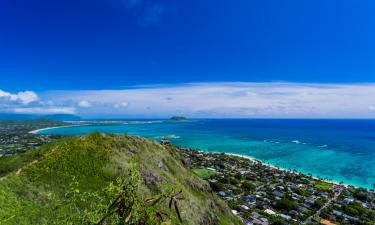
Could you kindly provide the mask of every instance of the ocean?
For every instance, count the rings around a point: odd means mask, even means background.
[[[104,125],[97,125],[66,127],[43,130],[38,133],[47,134],[80,135],[98,131],[108,133],[136,135],[158,140],[163,136],[170,136],[170,141],[179,146],[214,152],[223,152],[253,157],[261,161],[281,168],[294,170],[333,181],[370,189],[374,188],[375,182],[375,120],[368,120],[290,119],[201,119],[184,122],[173,122],[166,120],[142,120],[136,124]]]

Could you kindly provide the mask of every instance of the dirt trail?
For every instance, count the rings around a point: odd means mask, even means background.
[[[38,162],[38,160],[35,160],[31,162],[24,166],[20,168],[16,171],[16,174],[18,177],[25,168]],[[2,181],[8,178],[10,174],[7,175],[2,177],[0,177],[0,181]]]

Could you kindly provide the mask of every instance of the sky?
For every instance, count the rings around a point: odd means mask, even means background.
[[[375,118],[375,16],[375,2],[371,0],[352,1],[348,0],[281,1],[277,0],[214,0],[180,0],[67,0],[61,1],[39,0],[1,0],[0,5],[0,113],[22,113],[41,114],[62,113],[75,114],[86,117],[162,117],[174,115],[184,115],[194,117],[232,117]]]

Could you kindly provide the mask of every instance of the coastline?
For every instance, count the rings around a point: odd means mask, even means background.
[[[79,124],[66,125],[62,126],[49,127],[33,130],[28,132],[28,133],[33,134],[37,134],[42,131],[54,129],[72,127],[87,126],[91,125],[95,125],[94,122],[97,123],[94,121],[76,121],[74,122]],[[106,125],[111,124],[133,124],[152,123],[161,123],[165,121],[161,120],[157,120],[155,121],[145,121],[147,122],[141,121],[130,121],[132,122],[124,121],[106,121],[100,123]],[[68,123],[72,123],[72,121],[64,121]]]
[[[299,175],[303,175],[311,177],[311,179],[322,181],[328,183],[335,185],[347,187],[351,186],[352,187],[356,188],[360,188],[368,190],[371,190],[366,188],[353,185],[351,185],[330,180],[307,174],[300,172],[287,169],[286,169],[272,165],[273,164],[266,163],[253,157],[249,156],[231,153],[224,153],[224,154],[238,157],[247,159],[253,162],[256,162],[268,167],[272,168],[277,170],[284,171],[294,174]],[[212,152],[215,153],[220,153],[218,152]]]
[[[322,178],[301,172],[283,168],[264,162],[251,156],[243,155],[234,153],[209,151],[212,153],[222,154],[223,153],[227,155],[234,156],[242,158],[245,158],[253,162],[259,163],[263,165],[277,170],[284,171],[294,174],[299,175],[304,175],[309,177],[312,179],[321,181],[335,185],[337,185],[347,187],[352,186],[350,187],[365,189],[371,191],[372,189],[351,184],[347,184],[343,182],[335,181],[323,178]],[[91,125],[89,124],[76,124],[72,125],[69,125],[52,127],[48,127],[35,130],[29,132],[29,133],[34,134],[39,134],[39,132],[47,130],[54,129],[70,127],[84,126]],[[206,151],[199,149],[194,149],[202,152],[206,152]],[[176,146],[179,147],[183,147],[181,146]]]
[[[39,134],[39,132],[47,130],[55,129],[60,128],[72,127],[81,126],[85,126],[81,124],[77,125],[69,125],[61,126],[49,127],[33,130],[28,132],[28,133],[33,134]]]

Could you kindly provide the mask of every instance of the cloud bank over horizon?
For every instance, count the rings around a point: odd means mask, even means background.
[[[176,115],[199,118],[375,118],[375,84],[318,84],[277,82],[261,83],[239,82],[229,82],[225,83],[190,83],[174,85],[137,86],[120,90],[83,90],[49,91],[37,94],[32,91],[21,92],[13,94],[0,90],[0,112],[30,114],[55,114],[59,113],[74,114],[89,118],[99,118],[103,117],[122,118],[130,117],[135,118],[158,118]]]
[[[52,101],[45,101],[41,100],[37,93],[33,91],[24,91],[16,93],[12,93],[4,91],[0,89],[0,113],[28,114],[75,114],[76,112],[73,107],[60,106],[56,106]]]

